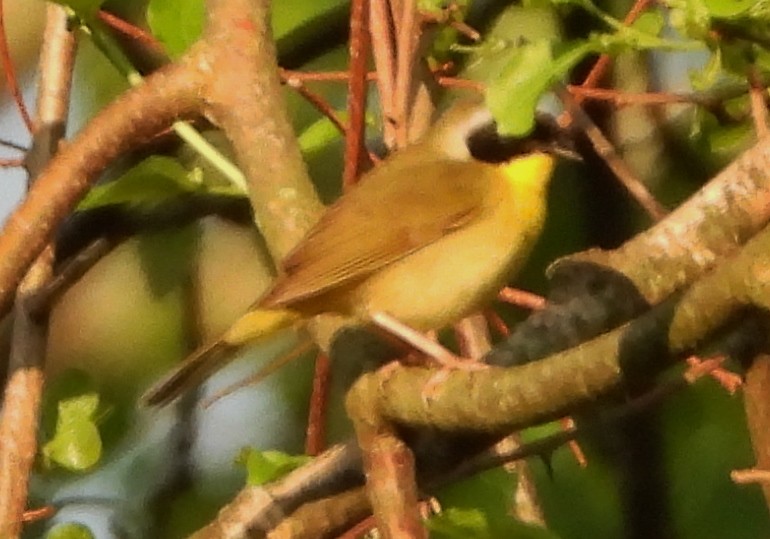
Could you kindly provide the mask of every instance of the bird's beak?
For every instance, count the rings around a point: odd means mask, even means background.
[[[533,134],[538,150],[572,161],[583,161],[582,157],[576,149],[574,131],[560,126],[555,118],[547,114],[538,113],[536,116],[536,122]]]
[[[574,145],[570,140],[570,144],[561,144],[556,142],[550,147],[545,149],[546,152],[571,161],[583,162],[582,156],[575,150]]]

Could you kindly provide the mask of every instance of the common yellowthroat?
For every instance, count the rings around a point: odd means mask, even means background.
[[[310,317],[329,312],[351,316],[365,323],[376,313],[383,312],[418,330],[437,329],[460,319],[488,302],[525,261],[541,230],[545,217],[547,188],[554,164],[554,154],[564,151],[551,124],[540,119],[534,132],[524,140],[498,136],[491,113],[479,102],[463,101],[454,104],[416,144],[397,152],[362,177],[359,184],[330,207],[302,241],[279,265],[279,274],[271,289],[219,339],[198,349],[142,397],[146,405],[162,405],[168,403],[227,363],[236,349]]]

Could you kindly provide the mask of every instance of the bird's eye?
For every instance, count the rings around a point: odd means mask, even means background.
[[[479,161],[491,163],[499,163],[507,161],[513,157],[529,152],[527,138],[502,137],[497,131],[496,124],[492,122],[481,127],[475,130],[467,136],[466,143],[471,156]]]
[[[498,133],[494,122],[489,123],[471,132],[466,138],[466,143],[471,156],[480,161],[491,163],[500,163],[508,161],[516,157],[537,151],[551,153],[559,153],[554,150],[565,149],[571,149],[572,144],[567,133],[560,129],[552,117],[544,114],[538,114],[533,130],[528,135],[521,137],[513,137],[503,136]]]

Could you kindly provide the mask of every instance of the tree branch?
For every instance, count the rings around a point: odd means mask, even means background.
[[[0,538],[14,538],[20,535],[28,497],[29,477],[36,457],[40,409],[44,381],[43,368],[46,351],[48,328],[47,317],[36,317],[28,300],[49,281],[52,274],[53,247],[49,244],[37,258],[22,280],[16,295],[16,299],[9,366],[9,375],[0,412]],[[68,112],[76,43],[67,26],[67,14],[64,8],[54,3],[47,6],[47,20],[40,60],[40,76],[37,106],[37,119],[34,135],[35,166],[28,162],[30,181],[34,181],[39,169],[54,154],[63,135]]]
[[[254,216],[275,261],[284,258],[315,222],[323,209],[311,182],[289,119],[284,101],[269,20],[269,2],[265,0],[208,0],[208,23],[203,39],[205,50],[203,56],[207,66],[216,66],[216,73],[209,73],[203,89],[206,99],[205,110],[207,115],[222,128],[232,143],[240,166],[247,178]]]

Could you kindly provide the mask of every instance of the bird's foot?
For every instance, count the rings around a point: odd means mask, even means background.
[[[459,371],[470,372],[479,371],[488,368],[489,366],[477,360],[452,355],[452,357],[446,357],[439,361],[441,368],[429,378],[421,392],[422,401],[428,402],[434,399],[439,388],[446,380],[452,372]]]
[[[371,315],[373,323],[384,330],[410,345],[430,358],[441,367],[439,371],[430,378],[421,393],[423,400],[432,400],[438,388],[446,379],[451,372],[459,370],[468,372],[481,370],[487,368],[487,365],[477,360],[458,356],[425,335],[404,324],[385,312],[376,312]]]
[[[462,369],[467,370],[477,370],[479,367],[470,367],[477,361],[458,357],[434,340],[410,327],[387,313],[379,311],[371,314],[371,320],[377,326],[432,359],[442,367],[452,370]]]

